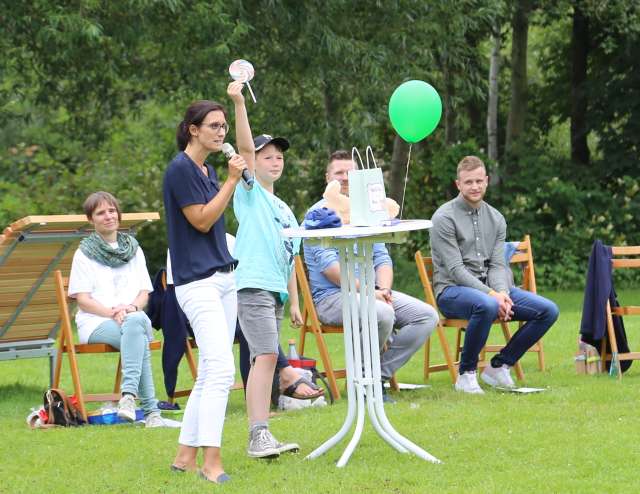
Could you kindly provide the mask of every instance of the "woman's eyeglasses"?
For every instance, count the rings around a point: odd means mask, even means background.
[[[221,129],[223,129],[225,133],[229,131],[229,127],[228,123],[220,123],[214,122],[216,123],[205,124],[201,124],[201,126],[208,127],[215,132],[217,132]]]

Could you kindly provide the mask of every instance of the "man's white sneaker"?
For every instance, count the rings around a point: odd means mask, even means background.
[[[124,394],[120,399],[118,403],[117,416],[121,419],[131,422],[134,422],[136,418],[136,407],[135,400],[133,396],[129,394]]]
[[[458,391],[471,394],[484,394],[484,392],[479,385],[477,380],[477,376],[475,371],[468,371],[459,375],[455,384],[455,390]]]
[[[515,388],[516,386],[510,374],[510,369],[508,365],[504,364],[501,367],[495,368],[489,365],[485,368],[481,375],[481,379],[487,384],[493,387],[510,388]]]

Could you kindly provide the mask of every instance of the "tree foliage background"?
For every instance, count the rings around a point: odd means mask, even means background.
[[[640,41],[640,4],[633,0],[397,0],[354,2],[335,0],[190,1],[184,0],[100,0],[0,2],[0,225],[30,214],[78,213],[85,195],[98,188],[116,193],[126,211],[162,210],[161,185],[164,168],[176,152],[174,131],[187,105],[194,99],[214,99],[226,103],[227,67],[232,60],[243,57],[254,63],[257,104],[247,103],[253,132],[286,136],[291,142],[285,173],[275,190],[299,216],[322,194],[325,162],[331,149],[372,146],[387,176],[388,194],[401,199],[408,148],[389,125],[388,97],[399,84],[410,79],[423,79],[438,89],[444,104],[443,122],[431,136],[412,148],[404,216],[426,218],[456,193],[453,183],[457,161],[468,153],[486,158],[493,179],[487,200],[506,214],[510,239],[531,233],[540,284],[557,287],[580,286],[591,244],[597,237],[610,244],[640,244],[640,176],[637,159],[640,148],[640,59],[635,51]],[[496,160],[487,158],[487,124],[490,63],[499,60]],[[152,271],[162,264],[167,241],[161,221],[140,234]],[[421,234],[393,250],[397,260],[410,259],[416,248],[428,248],[428,235]],[[224,160],[213,155],[211,162],[224,171]],[[234,231],[233,213],[227,213],[229,230]],[[500,57],[492,60],[492,48]]]

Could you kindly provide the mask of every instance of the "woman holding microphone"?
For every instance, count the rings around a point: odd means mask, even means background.
[[[177,454],[171,467],[175,471],[197,471],[196,457],[199,448],[203,449],[203,464],[198,473],[204,479],[219,484],[230,479],[223,469],[220,451],[222,432],[229,391],[234,379],[235,370],[232,349],[237,313],[237,298],[233,271],[238,263],[227,250],[223,213],[234,193],[235,188],[247,167],[253,176],[254,158],[254,146],[242,91],[243,83],[235,81],[229,84],[227,92],[234,104],[236,121],[236,136],[239,153],[228,160],[228,178],[223,184],[219,183],[215,169],[205,161],[209,154],[221,151],[228,129],[225,107],[215,102],[204,100],[194,102],[187,108],[184,118],[177,128],[177,143],[180,151],[169,164],[164,175],[163,196],[167,222],[169,250],[177,300],[188,319],[193,330],[199,350],[198,375],[185,409]]]

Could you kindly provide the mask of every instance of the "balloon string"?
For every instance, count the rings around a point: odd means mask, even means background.
[[[408,181],[409,165],[411,157],[412,144],[410,144],[408,154],[407,162],[406,167],[406,171],[404,183],[402,199],[400,213],[400,220],[402,220],[403,216],[403,210],[405,198],[406,189]]]

